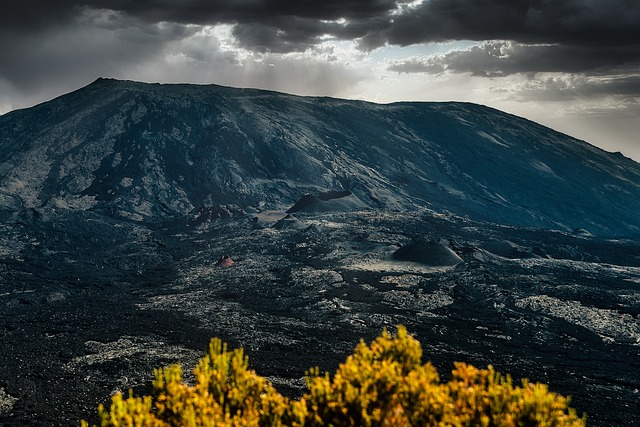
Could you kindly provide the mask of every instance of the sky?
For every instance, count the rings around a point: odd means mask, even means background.
[[[603,148],[640,161],[640,0],[154,0],[2,0],[0,19],[0,114],[39,103],[89,84],[99,76],[149,82],[214,84],[267,89],[302,95],[320,95],[384,103],[399,101],[465,101],[483,104],[527,118]]]

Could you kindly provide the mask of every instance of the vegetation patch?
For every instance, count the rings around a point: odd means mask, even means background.
[[[308,392],[299,400],[286,399],[264,378],[248,368],[248,359],[240,348],[228,352],[227,345],[217,338],[211,340],[208,353],[200,360],[194,371],[195,385],[188,385],[183,382],[181,368],[178,364],[156,370],[152,395],[142,397],[115,395],[109,408],[99,407],[100,426],[162,427],[173,426],[443,426],[584,426],[587,419],[578,417],[575,410],[569,407],[569,399],[549,391],[547,385],[523,381],[516,386],[510,377],[499,374],[490,366],[485,370],[457,362],[450,381],[442,383],[436,370],[430,363],[422,364],[422,350],[419,342],[408,334],[404,327],[399,326],[396,335],[385,332],[369,345],[361,342],[333,376],[328,373],[321,375],[318,368],[311,369],[307,376]]]

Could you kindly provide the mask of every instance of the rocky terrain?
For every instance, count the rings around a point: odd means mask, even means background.
[[[640,425],[640,165],[525,120],[478,105],[405,103],[385,105],[208,86],[150,85],[101,79],[85,88],[42,105],[0,116],[0,421],[0,425],[76,425],[79,418],[95,421],[96,406],[117,391],[148,392],[153,369],[180,360],[188,372],[214,335],[245,348],[252,366],[290,397],[303,393],[305,370],[313,366],[332,371],[362,338],[369,339],[402,323],[422,342],[426,355],[445,377],[456,359],[549,384],[552,390],[573,396],[573,404],[595,426]],[[234,263],[217,262],[227,254]]]

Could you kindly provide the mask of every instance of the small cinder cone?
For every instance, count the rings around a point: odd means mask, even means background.
[[[438,242],[433,241],[429,241],[422,237],[419,237],[399,249],[393,254],[393,258],[397,260],[416,262],[431,266],[454,266],[464,261],[455,253],[449,248]]]

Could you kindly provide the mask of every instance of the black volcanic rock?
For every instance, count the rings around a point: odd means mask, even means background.
[[[273,92],[215,86],[146,84],[127,81],[100,79],[89,86],[32,108],[11,112],[0,117],[0,211],[14,211],[28,208],[98,210],[126,219],[151,222],[185,216],[202,206],[235,204],[242,209],[260,204],[268,209],[287,209],[304,194],[332,197],[326,188],[342,188],[354,205],[338,205],[339,209],[379,209],[409,210],[426,207],[437,212],[452,212],[472,218],[507,224],[569,230],[581,228],[595,235],[639,235],[640,225],[640,165],[620,155],[607,152],[521,118],[479,105],[463,103],[398,103],[385,105],[326,98],[299,97]]]

